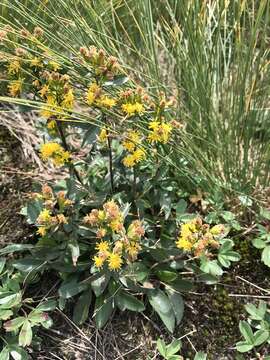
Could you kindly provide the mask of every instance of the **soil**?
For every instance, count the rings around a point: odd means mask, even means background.
[[[236,239],[237,247],[242,256],[241,261],[226,273],[218,285],[207,286],[198,284],[193,292],[188,294],[183,294],[185,301],[185,312],[183,321],[176,330],[175,337],[182,338],[183,347],[182,354],[186,359],[194,357],[195,350],[208,352],[208,360],[236,359],[235,343],[241,338],[238,327],[238,322],[246,317],[244,306],[247,302],[257,303],[260,299],[269,302],[269,297],[264,290],[270,289],[270,269],[261,264],[259,251],[251,247],[250,238],[246,238]],[[113,360],[148,360],[160,359],[156,349],[156,342],[159,337],[163,337],[167,343],[174,339],[167,332],[157,317],[147,311],[143,314],[123,313],[117,313],[102,331],[96,329],[91,318],[86,324],[79,328],[74,325],[64,313],[58,311],[53,315],[54,325],[50,330],[40,330],[40,344],[36,342],[30,352],[33,359],[92,360],[96,359]],[[27,194],[31,191],[35,179],[28,175],[31,171],[31,165],[24,157],[19,144],[4,128],[0,128],[0,247],[10,243],[31,242],[34,232],[27,224],[19,213],[22,205],[27,201]],[[58,280],[52,276],[48,279],[44,277],[40,289],[48,289],[53,296]],[[270,348],[266,347],[261,351],[261,355],[270,353]],[[249,354],[243,359],[252,359]]]

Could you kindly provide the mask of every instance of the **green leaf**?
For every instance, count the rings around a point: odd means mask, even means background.
[[[187,203],[184,199],[180,199],[176,205],[176,218],[178,218],[185,213],[185,212],[187,208]]]
[[[16,330],[21,327],[26,319],[24,318],[26,317],[18,317],[16,318],[11,320],[4,323],[4,327],[7,332],[13,331]]]
[[[2,309],[8,309],[13,307],[17,305],[21,302],[21,298],[22,298],[21,292],[19,292],[15,294],[10,294],[10,291],[6,297],[4,293],[3,296],[1,293],[0,298],[0,305]]]
[[[0,258],[0,274],[1,274],[5,266],[6,260],[5,258]]]
[[[166,192],[162,192],[161,194],[160,201],[161,211],[163,211],[165,215],[165,220],[167,220],[171,214],[172,202],[170,194]]]
[[[262,344],[268,340],[269,338],[269,332],[264,330],[259,330],[254,333],[254,345],[257,346],[261,345]]]
[[[183,317],[184,309],[184,302],[182,296],[178,293],[171,289],[167,289],[166,291],[170,301],[172,305],[173,310],[175,315],[176,320],[176,324],[179,325]]]
[[[223,274],[223,270],[222,269],[218,264],[216,260],[206,260],[204,261],[203,261],[200,267],[201,270],[206,273],[210,274],[214,276],[220,276]]]
[[[8,245],[0,250],[0,255],[4,255],[16,252],[30,250],[34,248],[36,246],[29,244],[11,244],[13,245]]]
[[[262,301],[261,301],[258,307],[258,308],[253,304],[250,303],[245,305],[245,308],[246,310],[249,314],[251,319],[254,320],[259,320],[259,321],[264,319],[266,313],[267,307],[266,303]]]
[[[122,291],[118,294],[117,294],[115,298],[117,306],[123,311],[126,309],[131,310],[129,311],[141,312],[145,310],[145,306],[144,306],[143,302],[139,301],[135,296],[125,293],[127,292]]]
[[[96,126],[92,125],[89,125],[90,127],[85,133],[81,146],[83,147],[87,144],[93,144],[95,142],[100,131],[100,128]]]
[[[68,246],[71,252],[72,258],[73,266],[76,266],[78,258],[80,255],[80,250],[79,245],[77,241],[77,240],[72,239],[74,240],[69,241]]]
[[[98,329],[100,329],[106,324],[110,317],[113,311],[113,303],[111,298],[104,298],[104,296],[101,296],[96,299],[94,316],[96,325]]]
[[[42,302],[42,303],[38,305],[36,309],[42,311],[52,311],[56,309],[57,304],[56,300],[47,300],[49,301]]]
[[[167,328],[170,332],[174,332],[175,322],[175,318],[173,309],[171,303],[169,299],[164,292],[158,289],[153,290],[149,291],[148,296],[149,301],[154,310],[156,311]]]
[[[270,211],[266,210],[268,209],[260,208],[260,216],[265,219],[270,220]]]
[[[103,272],[101,271],[98,277],[98,278],[91,282],[91,286],[93,291],[94,291],[96,297],[99,297],[105,290],[109,282],[111,276],[109,272]]]
[[[166,270],[158,270],[157,273],[157,275],[161,281],[166,282],[164,283],[175,281],[178,276],[179,275],[175,272]]]
[[[43,205],[41,201],[33,201],[28,203],[25,210],[27,217],[27,222],[30,224],[35,224],[38,217],[41,211],[42,211]]]
[[[270,247],[269,245],[265,247],[262,253],[262,261],[265,265],[270,267]]]
[[[252,330],[249,324],[245,321],[240,321],[239,326],[240,331],[243,336],[248,344],[253,344],[254,340],[254,338]]]
[[[168,357],[170,357],[180,351],[181,347],[181,345],[182,345],[180,340],[176,339],[171,343],[171,344],[167,346],[166,355]]]
[[[164,341],[164,340],[159,338],[157,341],[157,347],[160,354],[161,355],[165,358],[166,358],[166,345]]]
[[[65,299],[71,298],[72,297],[85,290],[88,286],[87,284],[81,283],[76,282],[78,281],[72,280],[69,282],[64,282],[60,287],[58,291],[60,296]]]
[[[194,360],[207,360],[207,354],[206,354],[202,352],[197,352],[194,358]]]
[[[237,343],[236,344],[236,348],[238,352],[242,353],[247,352],[253,349],[253,345],[248,343],[245,341],[241,341]]]
[[[177,278],[179,279],[177,279],[170,283],[170,287],[171,287],[177,291],[180,292],[184,291],[188,291],[192,290],[193,286],[193,285],[190,281],[183,279]]]
[[[73,320],[77,325],[81,325],[82,324],[87,320],[89,313],[89,309],[91,304],[92,298],[92,293],[91,289],[89,289],[82,294],[80,295],[74,308],[73,315]]]
[[[0,354],[0,360],[9,360],[10,358],[9,354],[9,350],[8,346],[5,346],[2,350]]]
[[[222,218],[227,222],[229,222],[235,219],[235,214],[231,213],[233,212],[227,211],[223,211],[221,214]]]
[[[26,319],[21,329],[19,336],[19,345],[23,347],[29,346],[31,344],[32,340],[32,330],[30,322],[27,320]]]
[[[28,353],[23,349],[16,345],[11,345],[9,346],[10,352],[10,354],[13,359],[14,360],[28,360],[29,358]]]
[[[134,262],[127,267],[125,273],[124,271],[125,276],[135,281],[144,282],[148,277],[150,271],[149,270],[142,262]]]
[[[13,311],[12,311],[8,309],[0,309],[0,320],[4,320],[4,321],[8,319],[13,315]]]
[[[31,325],[35,325],[41,323],[42,323],[48,320],[48,314],[35,309],[28,315],[28,319],[31,323]]]
[[[253,246],[259,249],[261,249],[265,248],[267,244],[266,243],[262,238],[254,238],[256,239],[252,239],[252,242]]]
[[[43,269],[46,263],[45,261],[37,259],[32,258],[28,257],[30,258],[25,258],[13,261],[12,264],[13,267],[20,271],[25,272],[30,272],[39,270]]]

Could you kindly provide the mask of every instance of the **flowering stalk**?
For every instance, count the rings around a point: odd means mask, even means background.
[[[109,169],[110,175],[111,189],[112,195],[114,191],[114,181],[113,170],[112,155],[111,140],[110,136],[108,136],[107,141],[108,141],[109,155]]]
[[[56,121],[56,123],[57,129],[61,139],[64,149],[69,152],[69,147],[66,140],[65,135],[63,130],[62,125],[60,121]],[[83,185],[82,179],[81,178],[78,172],[73,164],[73,163],[70,162],[69,164],[69,168],[72,175],[73,172],[79,182]]]

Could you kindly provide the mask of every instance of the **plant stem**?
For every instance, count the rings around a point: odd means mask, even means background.
[[[66,140],[63,128],[61,122],[56,120],[57,128],[59,134],[65,151],[69,151],[69,147]],[[82,179],[81,178],[78,172],[75,167],[72,163],[69,163],[69,165],[70,173],[75,175],[75,176],[79,182],[83,185]]]
[[[114,182],[113,169],[112,152],[111,143],[111,139],[109,135],[108,135],[107,139],[109,151],[109,169],[110,175],[111,191],[113,195],[114,189]]]

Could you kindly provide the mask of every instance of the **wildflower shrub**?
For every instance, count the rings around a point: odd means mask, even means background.
[[[48,45],[48,41],[41,28],[17,30],[6,26],[1,32],[1,72],[4,79],[1,83],[2,101],[13,102],[22,110],[26,107],[37,110],[41,116],[38,125],[41,134],[40,157],[65,171],[67,177],[59,182],[43,185],[35,192],[22,212],[36,229],[37,236],[34,244],[26,244],[17,250],[26,250],[26,255],[8,261],[3,267],[17,270],[16,276],[24,280],[54,271],[62,282],[58,290],[58,306],[63,310],[71,298],[74,303],[73,320],[79,325],[90,317],[94,317],[97,327],[102,328],[115,310],[144,311],[148,303],[172,333],[183,317],[183,304],[182,293],[191,289],[195,281],[203,281],[209,284],[216,282],[226,268],[240,257],[233,249],[233,241],[226,238],[229,228],[221,224],[210,226],[197,214],[187,214],[186,204],[181,197],[181,190],[174,175],[176,170],[165,157],[173,151],[173,145],[181,136],[181,127],[174,113],[174,99],[166,97],[164,93],[149,94],[124,73],[116,58],[107,55],[105,51],[94,46],[77,49],[76,54],[57,54]],[[15,322],[13,311],[4,314],[3,320],[8,321],[4,329],[16,332],[20,326],[15,329],[8,324]],[[27,324],[21,326],[30,327],[32,315],[26,310]],[[31,337],[24,341],[19,341],[21,346],[31,345]],[[7,296],[4,290],[0,299]],[[95,311],[90,312],[91,303]]]

